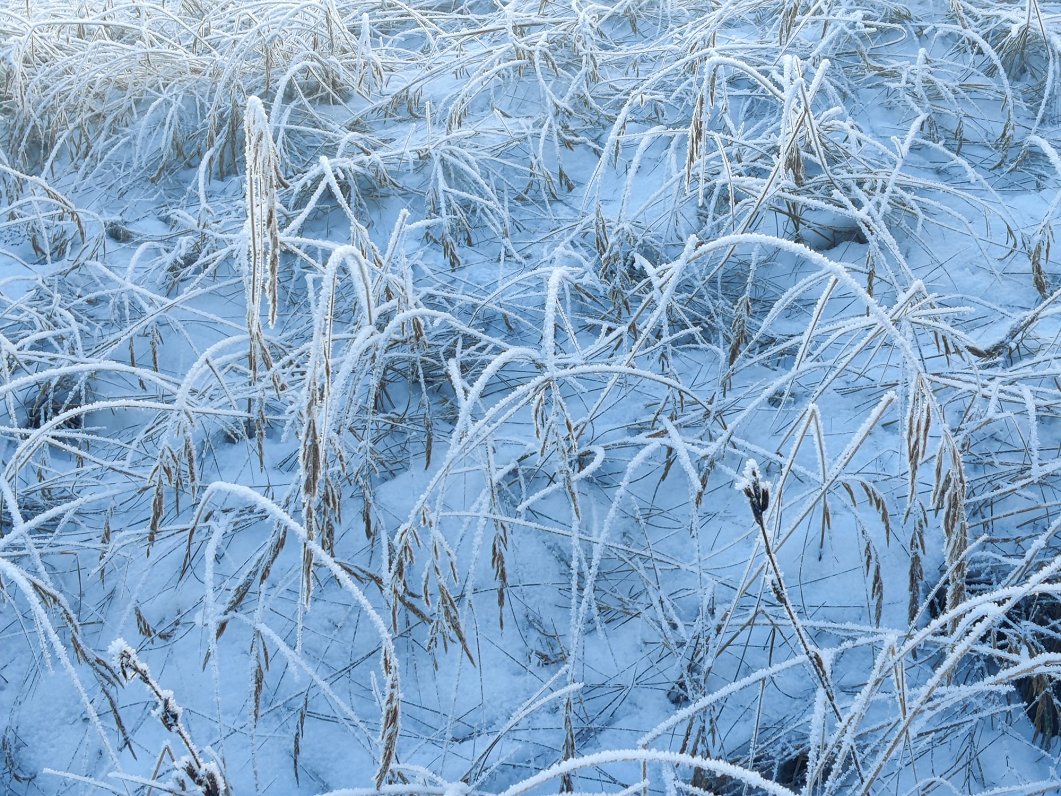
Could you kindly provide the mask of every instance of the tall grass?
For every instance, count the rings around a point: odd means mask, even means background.
[[[177,2],[7,3],[0,12],[0,585],[5,689],[0,784],[18,794],[93,787],[120,793],[519,793],[544,790],[703,793],[1051,792],[1058,714],[1058,387],[1056,256],[1059,11],[1048,3],[652,2]],[[88,721],[41,742],[52,686]]]

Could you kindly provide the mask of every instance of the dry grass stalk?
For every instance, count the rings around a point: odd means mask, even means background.
[[[180,778],[182,790],[193,787],[200,796],[225,796],[231,792],[222,770],[214,760],[208,760],[192,739],[183,721],[183,712],[171,691],[162,688],[152,676],[147,665],[140,660],[134,649],[119,638],[111,644],[110,651],[124,684],[138,678],[151,692],[157,703],[156,715],[166,730],[176,735],[187,752],[186,756],[173,762]]]

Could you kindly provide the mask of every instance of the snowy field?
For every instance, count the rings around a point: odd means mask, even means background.
[[[0,0],[0,794],[470,795],[475,794],[1061,794],[1061,243],[1061,5],[1055,0],[230,0]]]

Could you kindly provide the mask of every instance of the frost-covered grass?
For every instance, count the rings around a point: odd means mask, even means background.
[[[3,0],[0,12],[0,791],[15,793],[511,794],[555,792],[844,794],[1056,792],[1061,716],[1061,284],[1053,239],[1061,218],[1061,6],[1053,2],[809,0],[423,1]]]

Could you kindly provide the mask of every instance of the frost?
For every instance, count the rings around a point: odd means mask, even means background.
[[[33,0],[0,9],[0,608],[8,631],[0,648],[0,737],[8,789],[223,793],[465,796],[528,792],[705,793],[1056,792],[1050,746],[1061,733],[1061,519],[1061,312],[1056,250],[1061,194],[1058,9],[1049,3],[751,2],[383,2],[368,0],[92,3]]]
[[[739,478],[734,481],[734,488],[740,492],[745,493],[757,486],[769,491],[770,483],[762,479],[757,461],[753,459],[748,459],[745,462]]]

